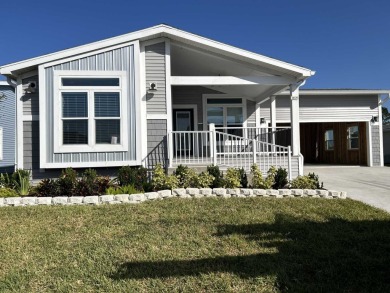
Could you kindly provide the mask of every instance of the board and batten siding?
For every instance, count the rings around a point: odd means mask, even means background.
[[[197,109],[198,113],[196,113],[198,122],[198,130],[204,130],[208,128],[203,126],[203,94],[220,94],[220,92],[200,86],[172,86],[172,102],[173,106],[176,105],[197,105]]]
[[[163,119],[147,119],[147,156],[145,159],[145,166],[150,169],[154,167],[156,164],[160,163],[162,166],[167,167],[168,159],[167,134],[167,120]]]
[[[135,77],[134,54],[134,49],[132,45],[123,47],[101,53],[45,68],[46,86],[45,90],[46,92],[46,105],[45,112],[46,118],[47,140],[46,163],[71,163],[100,162],[117,161],[115,162],[136,160],[136,139],[135,135],[136,119],[135,94]],[[129,148],[127,151],[110,152],[54,153],[53,129],[54,121],[54,95],[54,72],[63,70],[88,71],[125,71],[127,76],[128,100],[128,114]]]
[[[157,91],[151,93],[147,93],[146,98],[146,104],[147,114],[167,114],[166,101],[166,73],[165,42],[163,42],[150,45],[145,47],[145,63],[146,85],[147,92],[151,83],[157,83]]]
[[[24,169],[33,170],[34,174],[36,169],[38,171],[40,162],[39,161],[39,121],[23,121],[23,145]]]
[[[15,160],[15,149],[16,127],[16,107],[15,92],[13,87],[5,85],[0,85],[0,95],[4,97],[0,101],[0,128],[2,128],[2,158],[0,161],[0,173],[10,172],[14,172]]]
[[[22,86],[23,90],[27,88],[29,83],[31,82],[35,82],[37,86],[35,92],[33,93],[27,93],[23,91],[24,92],[22,97],[21,98],[23,105],[23,115],[39,115],[39,98],[38,75],[34,76],[33,76],[23,79],[22,80]]]

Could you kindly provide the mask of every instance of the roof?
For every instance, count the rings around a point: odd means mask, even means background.
[[[383,89],[300,89],[300,95],[373,95],[386,94],[390,94],[390,89],[387,90]],[[288,90],[280,93],[280,95],[287,95],[289,94]]]
[[[39,65],[88,52],[106,48],[138,40],[142,41],[159,37],[166,37],[178,41],[193,45],[222,55],[251,63],[255,65],[276,69],[289,75],[295,76],[299,79],[304,79],[315,74],[315,72],[309,69],[262,55],[245,50],[219,42],[172,27],[164,24],[161,24],[156,26],[107,39],[72,48],[33,58],[1,66],[0,69],[0,74],[11,76],[18,74],[18,71],[28,68],[33,68]]]

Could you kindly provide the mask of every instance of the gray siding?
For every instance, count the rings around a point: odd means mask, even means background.
[[[46,159],[48,163],[85,162],[125,161],[136,159],[136,154],[135,147],[136,143],[135,132],[136,127],[135,120],[136,115],[135,102],[135,92],[134,87],[135,83],[134,54],[133,46],[128,46],[83,58],[46,68],[45,72],[46,76],[46,108],[47,146]],[[54,71],[59,70],[71,70],[110,71],[126,71],[127,75],[128,91],[128,118],[127,125],[129,125],[129,147],[128,151],[120,152],[101,152],[79,153],[69,153],[65,154],[59,153],[54,153],[53,132],[53,115],[54,91],[53,87],[54,79],[53,81]]]
[[[146,86],[148,91],[151,82],[157,82],[157,91],[153,93],[149,93],[146,95],[147,105],[147,114],[166,114],[166,72],[165,68],[166,64],[165,53],[165,42],[162,42],[145,47],[145,60]]]
[[[372,153],[372,162],[373,166],[380,166],[380,160],[381,162],[380,153],[380,130],[379,125],[371,125]]]
[[[254,101],[248,100],[247,101],[247,126],[250,127],[255,127],[256,125],[256,104]]]
[[[24,164],[23,168],[30,170],[39,170],[39,121],[24,121],[23,124],[23,154]]]
[[[23,89],[27,88],[27,85],[32,81],[36,82],[37,86],[36,92],[32,93],[24,93],[22,97],[21,98],[23,102],[23,115],[39,115],[39,101],[38,80],[38,76],[33,76],[22,80],[22,85]]]
[[[181,87],[175,86],[172,89],[172,105],[181,105],[196,104],[198,111],[197,115],[198,123],[198,130],[203,130],[203,115],[203,99],[202,94],[219,94],[220,92],[214,90],[199,86],[185,86]]]
[[[4,86],[0,85],[0,94],[4,94],[4,98],[0,100],[0,126],[3,130],[3,158],[0,162],[0,173],[7,172],[11,172],[14,170],[15,158],[15,148],[16,126],[15,118],[16,116],[16,111],[15,107],[16,103],[15,98],[15,93],[13,88],[9,86]]]
[[[158,163],[162,164],[165,167],[167,167],[168,154],[167,151],[167,121],[164,119],[147,119],[147,152],[148,154],[146,160],[146,165],[148,168],[152,168]]]
[[[306,121],[321,122],[323,118],[332,119],[335,121],[369,121],[372,117],[378,115],[378,95],[354,96],[310,96],[306,95],[300,97],[300,121]]]

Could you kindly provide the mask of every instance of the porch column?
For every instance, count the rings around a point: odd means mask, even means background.
[[[271,139],[271,143],[274,144],[275,144],[275,140],[276,124],[276,100],[275,96],[271,96],[270,101],[270,110],[271,128],[271,133],[272,131]]]
[[[300,84],[294,84],[290,86],[290,107],[291,129],[291,143],[292,153],[295,157],[296,156],[300,154],[300,140],[299,109],[299,88]]]

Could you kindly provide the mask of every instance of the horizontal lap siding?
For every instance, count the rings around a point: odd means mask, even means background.
[[[30,82],[35,82],[37,86],[36,91],[33,93],[28,93],[24,92],[22,97],[21,97],[23,104],[23,115],[39,115],[39,101],[38,80],[38,76],[33,76],[22,80],[22,88],[25,90]]]
[[[148,168],[152,168],[159,163],[165,167],[166,167],[168,158],[167,149],[167,120],[163,119],[147,119],[147,152],[148,154],[146,160],[146,165]]]
[[[16,114],[15,103],[16,105],[15,97],[15,93],[13,88],[9,86],[0,86],[0,95],[5,95],[0,101],[0,126],[3,130],[3,138],[2,142],[3,146],[3,158],[0,162],[0,173],[7,172],[11,172],[14,170],[15,158],[15,143],[16,131],[15,120]]]
[[[157,91],[152,93],[148,93],[146,97],[147,103],[147,114],[166,114],[166,74],[165,70],[166,66],[165,51],[165,42],[158,43],[145,47],[145,61],[146,83],[146,89],[149,90],[150,83],[155,82],[157,85]]]
[[[256,125],[256,104],[254,101],[248,100],[247,101],[247,126],[250,127],[255,127]]]
[[[92,162],[123,161],[136,160],[136,152],[135,147],[136,143],[135,130],[136,125],[135,122],[136,115],[135,104],[135,92],[134,87],[135,81],[134,58],[134,53],[133,46],[127,46],[125,47],[116,49],[102,53],[53,66],[46,68],[46,99],[47,139],[47,162],[52,163],[65,163],[74,162],[79,163]],[[128,118],[127,125],[129,125],[129,151],[117,152],[64,153],[54,153],[53,132],[53,112],[54,94],[53,81],[54,71],[59,70],[102,71],[127,71],[128,105]]]
[[[204,130],[205,128],[203,125],[203,94],[219,94],[220,92],[214,90],[199,86],[185,86],[181,87],[175,86],[172,89],[172,105],[184,105],[193,104],[197,105],[197,109],[198,111],[197,115],[198,123],[198,130]]]

